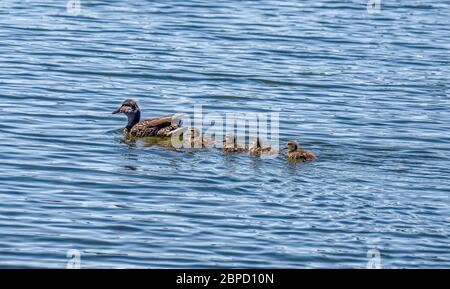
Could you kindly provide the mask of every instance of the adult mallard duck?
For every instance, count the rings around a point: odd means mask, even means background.
[[[174,133],[180,128],[181,124],[181,120],[174,115],[157,118],[148,119],[140,121],[141,111],[139,105],[135,100],[131,99],[126,99],[121,105],[113,114],[123,113],[127,116],[128,120],[127,126],[125,127],[124,132],[126,134],[135,137],[166,136],[170,136]]]
[[[246,148],[238,144],[237,141],[236,136],[230,135],[232,134],[227,134],[225,137],[223,148],[223,150],[225,153],[244,152],[248,151]]]
[[[298,149],[298,143],[295,141],[290,140],[292,141],[288,141],[286,146],[288,150],[287,154],[286,159],[290,161],[308,162],[313,161],[317,159],[313,152]]]

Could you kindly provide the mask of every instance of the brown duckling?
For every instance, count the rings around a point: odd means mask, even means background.
[[[194,148],[200,148],[204,145],[202,145],[202,141],[200,137],[199,130],[195,128],[190,128],[190,136],[188,141],[189,145],[189,147]]]
[[[225,143],[223,146],[223,150],[225,153],[244,152],[249,151],[244,147],[239,145],[237,142],[236,136],[230,135],[232,134],[227,134],[225,137]]]
[[[273,154],[276,153],[270,146],[264,147],[262,146],[261,139],[258,137],[256,137],[253,141],[252,145],[249,150],[250,154],[257,155],[257,156]]]
[[[178,130],[181,126],[181,120],[174,115],[157,118],[142,120],[140,120],[141,115],[141,111],[139,105],[135,100],[131,99],[127,99],[121,104],[120,108],[113,112],[113,114],[123,113],[127,116],[128,120],[127,125],[124,130],[124,133],[134,137],[143,137],[158,136],[162,137],[166,136],[170,136]]]
[[[211,149],[214,145],[214,141],[213,139],[203,135],[201,137],[199,130],[196,128],[190,128],[190,137],[189,137],[187,146],[193,148],[206,148]]]
[[[292,141],[288,141],[286,146],[288,150],[288,152],[286,158],[287,160],[292,161],[310,162],[316,160],[316,156],[312,152],[298,149],[298,143],[295,141],[290,140]]]

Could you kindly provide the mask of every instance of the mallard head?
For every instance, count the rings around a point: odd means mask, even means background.
[[[297,150],[298,148],[298,143],[295,141],[292,140],[287,142],[286,147],[288,150],[288,152],[292,152]]]
[[[137,102],[133,99],[128,99],[124,101],[123,102],[119,108],[111,114],[115,114],[122,113],[128,116],[129,115],[133,115],[140,111],[140,108]]]
[[[125,114],[127,116],[128,120],[127,128],[130,129],[135,124],[139,122],[140,118],[140,108],[137,102],[133,99],[128,99],[124,101],[123,102],[119,108],[111,114],[116,114],[121,113]]]

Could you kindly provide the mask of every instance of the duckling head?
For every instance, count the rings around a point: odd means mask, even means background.
[[[292,141],[292,140],[287,142],[286,147],[288,150],[288,152],[293,152],[297,150],[298,148],[298,143],[296,141]]]
[[[191,138],[195,138],[199,137],[199,130],[196,128],[190,128],[190,136]]]
[[[126,99],[117,110],[111,114],[115,114],[122,113],[126,115],[128,119],[127,129],[131,129],[134,125],[140,121],[140,108],[137,102],[133,99]]]
[[[252,145],[252,147],[255,148],[260,148],[262,147],[261,143],[261,139],[258,137],[257,137],[253,140]]]
[[[228,146],[232,146],[233,148],[236,144],[236,137],[230,134],[227,134],[225,137],[225,144]]]

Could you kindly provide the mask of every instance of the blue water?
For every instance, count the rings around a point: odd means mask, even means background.
[[[224,267],[339,268],[365,268],[370,259],[366,254],[371,248],[380,251],[382,268],[450,267],[450,102],[449,97],[450,1],[382,1],[380,13],[368,14],[365,0],[271,1],[152,1],[82,0],[79,16],[68,14],[65,1],[0,1],[0,268],[66,268],[68,250],[79,250],[81,268],[220,268]],[[140,102],[145,118],[180,112],[192,113],[194,105],[203,105],[203,112],[280,112],[280,141],[296,139],[320,158],[313,164],[289,164],[282,158],[260,159],[246,155],[226,156],[218,150],[183,152],[141,141],[129,142],[117,131],[125,125],[124,117],[110,115],[123,99],[134,97]]]

